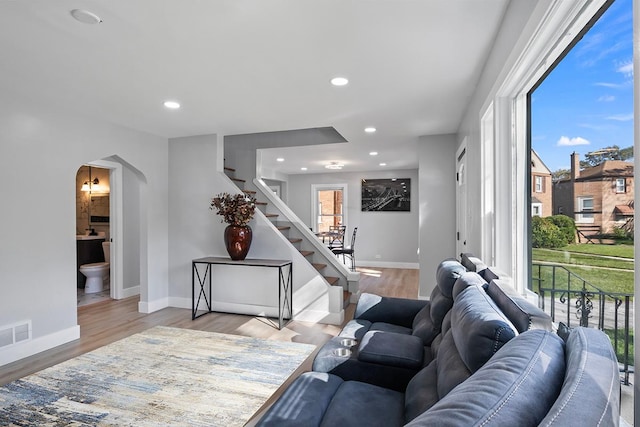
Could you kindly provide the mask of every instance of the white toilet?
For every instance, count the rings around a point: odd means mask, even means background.
[[[104,254],[105,262],[102,262],[86,264],[81,265],[79,269],[81,273],[85,275],[87,279],[84,290],[84,294],[101,292],[104,288],[105,281],[108,287],[109,284],[110,274],[110,242],[103,242],[102,246]]]

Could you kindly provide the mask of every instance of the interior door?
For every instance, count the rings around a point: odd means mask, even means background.
[[[467,197],[466,144],[463,144],[457,154],[456,177],[456,251],[456,256],[458,256],[462,253],[467,252]]]

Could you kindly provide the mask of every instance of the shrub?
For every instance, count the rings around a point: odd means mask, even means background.
[[[544,218],[535,216],[532,219],[532,247],[537,248],[555,248],[564,246],[567,244],[566,237],[561,229],[548,218]]]
[[[575,236],[576,232],[575,221],[571,218],[565,215],[556,215],[546,218],[558,227],[561,233],[566,244],[570,244],[575,243]]]

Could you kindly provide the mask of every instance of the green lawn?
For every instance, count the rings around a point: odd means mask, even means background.
[[[623,258],[617,258],[615,259],[595,256],[591,254],[573,252],[566,250],[554,250],[535,248],[532,251],[533,261],[542,261],[565,264],[584,266],[605,267],[632,271],[634,267],[633,259]]]
[[[540,262],[556,264],[555,274],[552,266],[546,264],[541,267],[533,266],[532,271],[532,277],[539,280],[532,280],[533,291],[539,293],[539,283],[545,288],[551,288],[554,280],[557,289],[582,289],[582,278],[590,285],[606,292],[629,294],[634,295],[634,249],[632,245],[579,244],[574,244],[558,249],[553,250],[533,248],[532,253],[533,263]],[[619,331],[616,353],[620,362],[624,360],[625,343],[622,330]],[[629,340],[629,363],[633,366],[633,330],[631,330]],[[613,328],[609,327],[604,329],[614,343],[613,337],[614,333]],[[606,305],[610,307],[613,303],[613,298],[607,297]],[[592,301],[597,306],[597,298]],[[624,313],[624,304],[620,312]],[[588,284],[587,289],[593,290]],[[633,304],[633,297],[629,303]],[[625,327],[621,323],[620,328]]]
[[[633,259],[634,257],[634,245],[624,244],[609,245],[603,244],[572,244],[560,249],[576,253],[581,253],[602,255]]]
[[[532,252],[533,263],[542,262],[560,264],[593,286],[606,292],[625,293],[634,294],[634,279],[633,246],[621,245],[575,244],[555,250],[542,249],[534,248]],[[556,269],[556,287],[566,286],[571,279],[572,288],[583,285],[575,276],[570,276],[561,269]],[[546,287],[550,287],[553,279],[551,269],[545,266],[539,275]],[[538,274],[538,270],[534,267],[533,274],[534,279]],[[537,291],[537,281],[533,280],[534,290]],[[623,255],[624,259],[607,258]],[[593,255],[588,255],[589,250]],[[596,255],[602,255],[606,257],[600,257]]]

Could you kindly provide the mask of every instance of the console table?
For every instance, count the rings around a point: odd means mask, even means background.
[[[192,260],[192,320],[212,312],[212,278],[214,265],[225,265],[249,267],[257,267],[278,268],[278,328],[280,329],[287,324],[283,321],[292,319],[292,298],[293,292],[292,269],[292,260],[248,259],[237,261],[221,257],[206,257]],[[197,314],[201,302],[205,304],[205,309],[204,313]]]

